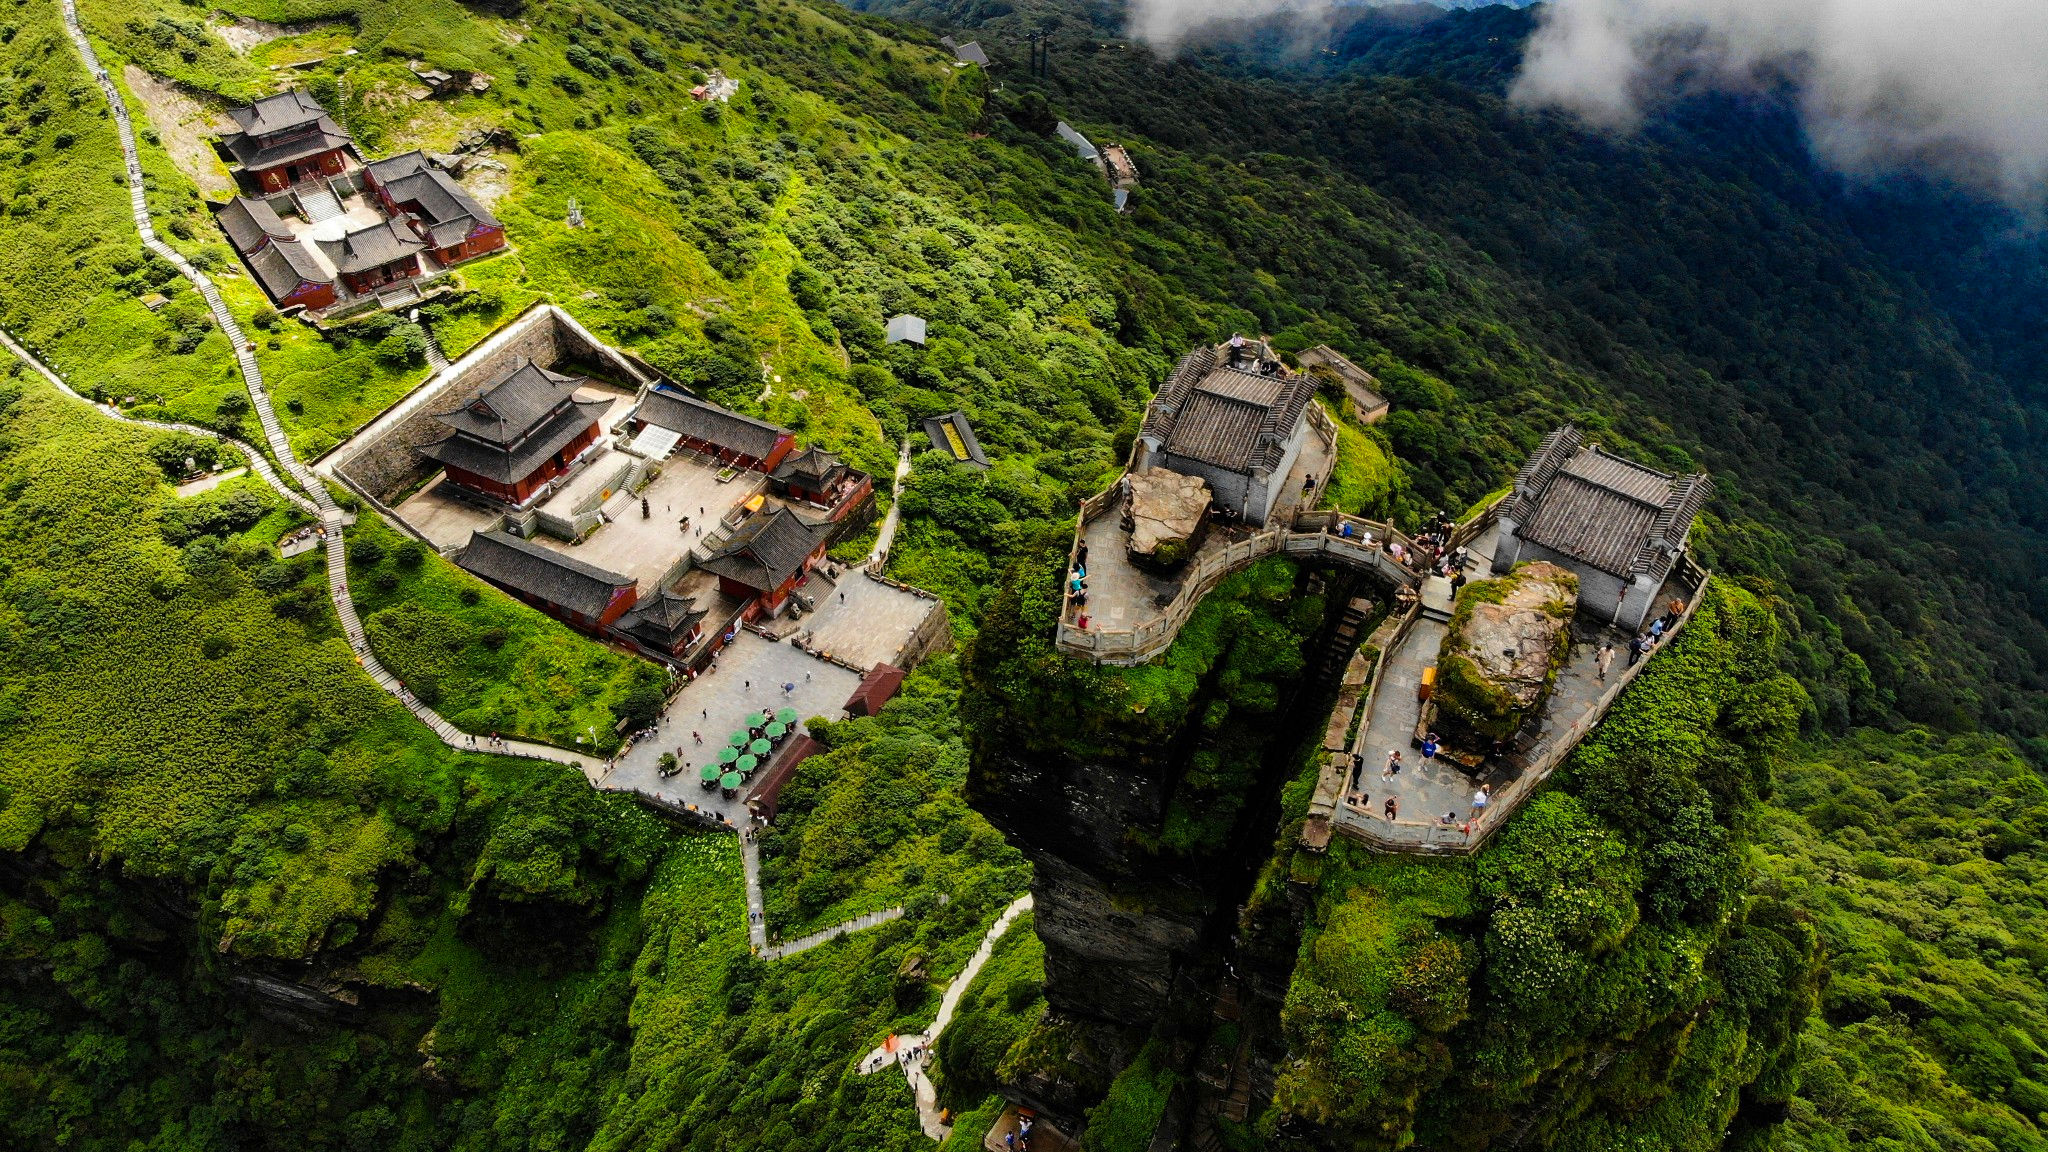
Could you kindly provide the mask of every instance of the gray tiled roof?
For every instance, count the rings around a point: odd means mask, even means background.
[[[1159,440],[1165,452],[1241,473],[1277,467],[1307,411],[1317,385],[1311,376],[1279,369],[1271,373],[1245,371],[1229,366],[1218,349],[1202,348],[1185,355],[1149,407],[1141,433]]]
[[[337,271],[345,273],[361,272],[387,265],[423,251],[427,244],[398,220],[387,220],[348,234],[337,240],[319,242]]]
[[[987,68],[990,62],[985,52],[976,40],[955,47],[956,60],[977,65]]]
[[[571,402],[522,439],[506,447],[460,432],[420,447],[421,454],[443,465],[512,485],[529,476],[547,460],[579,437],[601,418],[611,402],[604,399]]]
[[[433,414],[434,419],[450,428],[500,446],[509,445],[532,430],[544,418],[569,399],[586,380],[562,374],[537,366],[530,358],[508,372],[463,406]]]
[[[446,172],[432,164],[422,152],[415,151],[368,165],[370,173],[396,204],[410,206],[425,227],[435,248],[447,248],[458,244],[479,226],[497,226],[499,221]]]
[[[1584,445],[1578,429],[1568,426],[1550,434],[1516,479],[1516,494],[1504,513],[1517,523],[1517,534],[1523,539],[1607,573],[1625,578],[1641,572],[1661,575],[1671,567],[1670,551],[1684,546],[1693,521],[1713,490],[1710,479],[1702,474],[1676,476],[1616,456],[1595,445]]]
[[[805,560],[825,539],[830,527],[809,525],[788,508],[778,508],[772,515],[760,518],[741,528],[718,554],[701,563],[700,567],[750,588],[766,591],[779,586],[802,567]]]
[[[958,459],[944,431],[949,424],[960,438],[961,443],[967,454],[964,462],[980,468],[990,467],[990,461],[981,447],[968,419],[964,413],[957,410],[937,417],[927,418],[923,423],[929,440],[935,449]]]
[[[601,615],[618,589],[635,585],[633,578],[587,564],[534,543],[500,532],[474,532],[467,547],[456,558],[457,565],[492,584],[594,618]]]
[[[252,271],[274,301],[281,301],[305,282],[332,285],[332,278],[296,240],[283,240],[266,246],[245,258]]]
[[[770,474],[774,479],[785,482],[796,481],[807,481],[814,485],[826,482],[845,467],[836,454],[811,446],[799,452],[789,454]]]
[[[222,143],[239,164],[250,169],[268,168],[347,146],[351,139],[332,120],[323,115],[306,128],[293,130],[287,133],[264,136],[253,133],[237,133],[222,137]]]
[[[228,114],[243,132],[258,136],[273,134],[316,121],[326,116],[326,111],[305,90],[295,89],[257,100],[250,105],[230,110]]]
[[[636,419],[758,459],[766,459],[786,431],[779,426],[714,405],[694,397],[660,389],[649,390],[634,415]]]
[[[218,209],[216,216],[217,222],[239,252],[248,254],[270,240],[289,238],[292,234],[266,200],[238,197]]]
[[[618,627],[623,631],[662,646],[671,645],[706,617],[707,611],[697,605],[695,599],[664,588],[651,598],[638,602],[634,608],[619,620]]]

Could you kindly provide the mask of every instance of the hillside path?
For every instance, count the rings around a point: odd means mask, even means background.
[[[534,742],[494,738],[465,733],[415,696],[374,656],[347,584],[345,516],[322,481],[298,460],[268,395],[254,349],[210,278],[157,236],[149,215],[145,182],[130,115],[117,87],[99,60],[80,22],[75,0],[60,0],[66,31],[107,102],[122,150],[134,224],[145,247],[174,266],[205,300],[217,326],[228,338],[276,467],[255,447],[196,426],[139,420],[85,398],[9,336],[5,346],[65,394],[91,405],[107,417],[161,430],[175,430],[227,440],[243,452],[258,475],[299,508],[319,518],[331,599],[351,650],[371,680],[426,724],[445,745],[457,749],[552,761],[578,767],[594,785],[608,769],[605,760]],[[836,937],[901,916],[901,907],[863,917],[780,946],[767,946],[764,926],[750,918],[749,929],[758,950],[771,959],[792,955]],[[763,909],[756,851],[750,839],[742,838],[749,912]],[[898,467],[898,478],[908,470],[907,443]],[[438,357],[441,349],[430,335],[430,350]],[[302,492],[284,483],[288,475]]]
[[[878,532],[876,541],[866,561],[869,570],[879,573],[885,565],[900,519],[901,483],[910,473],[910,440],[906,438],[902,443],[892,479],[892,503]]]
[[[324,485],[297,458],[270,401],[253,347],[210,278],[157,236],[149,215],[145,182],[129,111],[110,75],[101,64],[80,23],[75,0],[60,0],[67,33],[98,85],[108,105],[122,149],[134,223],[145,248],[174,266],[205,300],[217,326],[229,340],[276,468],[252,447],[241,445],[258,473],[301,508],[320,518],[331,598],[351,650],[372,680],[406,707],[450,747],[573,764],[591,777],[602,771],[603,763],[595,758],[536,743],[506,740],[494,741],[466,734],[411,694],[375,657],[347,586],[344,514]],[[44,366],[35,366],[69,395],[79,396]],[[304,493],[297,496],[285,488],[279,473],[289,477]],[[103,413],[125,421],[130,418],[103,407]],[[26,352],[9,340],[9,349],[26,358]],[[147,426],[166,427],[149,421],[129,421]],[[190,431],[192,426],[170,426]]]
[[[990,958],[997,943],[1021,915],[1033,907],[1033,898],[1028,892],[1008,905],[987,931],[975,953],[948,986],[933,1024],[925,1032],[909,1036],[893,1036],[863,1057],[858,1070],[866,1076],[886,1067],[892,1060],[902,1068],[913,1090],[923,1133],[934,1141],[943,1141],[950,1134],[951,1126],[940,1118],[935,1089],[925,1069],[935,1046],[969,987]]]

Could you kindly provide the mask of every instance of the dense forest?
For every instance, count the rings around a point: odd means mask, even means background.
[[[1145,396],[1189,345],[1257,329],[1289,351],[1327,341],[1379,376],[1396,411],[1372,430],[1346,424],[1337,505],[1410,523],[1496,492],[1540,435],[1567,419],[1647,461],[1714,472],[1719,493],[1694,542],[1726,585],[1711,614],[1498,844],[1459,869],[1395,863],[1346,848],[1318,866],[1286,1023],[1299,1062],[1234,1139],[1256,1148],[1299,1116],[1342,1146],[2028,1150],[2048,1147],[2048,785],[2048,460],[2048,250],[2003,207],[1912,177],[1850,182],[1815,163],[1788,108],[1766,97],[1696,99],[1617,141],[1503,100],[1531,17],[1505,8],[1347,17],[1303,53],[1298,28],[1252,26],[1168,60],[1121,40],[1115,4],[776,1],[80,0],[82,19],[131,100],[157,229],[220,282],[273,381],[293,444],[316,456],[425,374],[419,329],[395,317],[326,332],[276,317],[220,239],[174,121],[248,100],[291,70],[378,156],[501,129],[510,254],[479,264],[421,318],[451,355],[543,297],[712,398],[780,421],[880,475],[915,419],[961,407],[996,462],[985,474],[918,457],[890,573],[946,597],[964,649],[922,667],[882,717],[813,726],[822,743],[762,844],[771,928],[780,937],[899,903],[906,918],[784,962],[748,954],[736,845],[589,789],[573,770],[445,749],[359,675],[311,565],[270,550],[301,517],[251,481],[180,499],[165,479],[194,443],[110,422],[12,366],[0,406],[0,1142],[18,1148],[929,1148],[901,1076],[859,1076],[854,1063],[886,1034],[922,1028],[995,912],[1031,884],[1031,867],[964,799],[977,723],[1012,699],[1117,682],[1053,656],[1044,627],[1074,506],[1114,474]],[[128,410],[252,435],[231,352],[188,286],[135,242],[112,125],[48,0],[0,8],[0,322],[84,391]],[[562,742],[649,708],[646,672],[422,553],[366,512],[349,559],[373,646],[463,726]],[[956,1147],[977,1147],[1007,1084],[1048,1059],[1042,958],[1025,919],[969,990],[937,1056]],[[1087,1147],[1143,1148],[1181,1072],[1152,1044],[1104,1089]],[[1059,118],[1129,147],[1144,177],[1128,215],[1051,131]],[[491,74],[489,92],[416,103],[407,60]],[[1213,655],[1187,650],[1121,682],[1177,701]],[[1258,807],[1233,768],[1192,801],[1225,824]],[[1587,1050],[1620,1035],[1641,1040],[1611,1080],[1572,1079]],[[1509,1128],[1499,1112],[1541,1078],[1558,1122]],[[881,318],[905,310],[933,321],[923,350],[883,342]],[[995,69],[955,68],[938,35],[980,36]],[[689,98],[713,66],[743,82],[730,105]],[[251,49],[220,35],[230,16],[284,25]],[[1051,30],[1050,75],[1027,75],[1025,32]],[[1197,819],[1159,853],[1218,838]]]

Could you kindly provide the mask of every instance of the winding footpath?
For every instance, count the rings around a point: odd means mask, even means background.
[[[106,99],[122,147],[134,221],[144,247],[174,266],[204,298],[218,327],[229,339],[276,468],[251,446],[237,442],[258,474],[298,506],[319,518],[332,602],[352,651],[370,677],[430,728],[448,747],[483,750],[574,765],[589,775],[602,771],[602,762],[592,757],[525,741],[482,741],[465,733],[413,696],[374,656],[347,585],[344,514],[323,483],[298,460],[271,403],[252,346],[210,278],[157,236],[149,215],[144,177],[126,104],[83,31],[74,0],[61,0],[65,29]],[[9,338],[7,346],[71,396],[79,395]],[[94,405],[105,414],[145,426],[216,435],[207,429],[134,420],[104,406]],[[289,477],[304,495],[289,490],[279,473]]]
[[[933,1024],[923,1033],[910,1036],[895,1036],[863,1057],[858,1069],[862,1075],[874,1074],[893,1061],[902,1068],[913,1091],[923,1132],[930,1139],[944,1141],[952,1127],[941,1118],[936,1099],[936,1091],[925,1070],[925,1064],[967,990],[992,955],[997,943],[1022,914],[1033,907],[1033,897],[1027,893],[1009,904],[989,928],[975,953],[946,989]]]
[[[151,221],[133,125],[124,100],[84,33],[74,0],[60,0],[66,31],[106,99],[122,148],[134,222],[144,247],[176,268],[207,303],[217,326],[231,343],[253,407],[276,465],[254,446],[203,427],[138,419],[83,396],[8,334],[0,331],[0,343],[64,394],[89,405],[108,418],[162,431],[176,431],[217,439],[240,450],[257,476],[291,503],[319,519],[331,598],[351,651],[372,680],[430,728],[447,747],[557,762],[579,768],[595,787],[607,767],[602,759],[538,743],[478,737],[462,731],[414,696],[376,659],[354,606],[347,582],[345,528],[348,518],[322,481],[298,460],[271,403],[254,350],[211,279],[158,237]],[[900,907],[868,915],[779,946],[768,944],[757,847],[750,837],[741,836],[749,934],[754,951],[771,960],[790,956],[844,935],[902,916]],[[444,352],[428,332],[428,360],[437,371],[448,367]],[[908,470],[907,441],[897,469],[898,481]]]

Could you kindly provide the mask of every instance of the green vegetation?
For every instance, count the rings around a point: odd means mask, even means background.
[[[1340,839],[1325,862],[1283,1019],[1296,1064],[1283,1071],[1269,1125],[1281,1113],[1312,1122],[1345,1147],[1473,1146],[1527,1124],[1543,1146],[1598,1147],[1631,1138],[1670,1148],[1713,1148],[1742,1112],[1786,1105],[1796,1084],[1797,1030],[1815,999],[1820,951],[1804,916],[1782,899],[1746,891],[1745,852],[1772,758],[1792,736],[1805,699],[1797,684],[1776,669],[1781,630],[1769,607],[1746,592],[1716,585],[1684,634],[1642,673],[1603,725],[1494,841],[1471,860],[1419,863],[1369,854]]]
[[[967,774],[967,751],[959,731],[957,678],[951,656],[921,665],[879,717],[808,723],[809,731],[830,750],[802,764],[780,795],[775,828],[762,833],[763,869],[770,929],[778,938],[791,938],[898,904],[915,918],[937,917],[962,929],[987,921],[1027,885],[1029,872],[1020,854],[964,803],[961,793]]]
[[[430,0],[228,0],[230,14],[334,22],[236,55],[190,3],[84,0],[84,15],[116,76],[133,63],[216,108],[267,89],[288,62],[373,156],[500,128],[509,253],[461,269],[462,293],[422,311],[450,355],[542,297],[715,399],[783,422],[881,476],[920,417],[963,408],[996,462],[984,473],[921,454],[906,489],[892,572],[945,595],[971,650],[921,672],[883,717],[822,728],[830,750],[791,783],[764,864],[778,934],[900,902],[910,917],[771,966],[748,957],[733,841],[674,829],[557,767],[451,753],[364,680],[334,626],[317,565],[268,550],[300,517],[251,482],[177,502],[154,459],[185,454],[12,378],[0,397],[0,957],[0,1142],[12,1147],[925,1148],[900,1077],[852,1075],[852,1061],[887,1032],[920,1025],[1025,866],[961,800],[962,778],[1005,753],[1139,763],[1192,736],[1162,831],[1134,845],[1163,861],[1230,844],[1282,756],[1274,725],[1323,606],[1284,560],[1238,575],[1201,607],[1165,660],[1134,671],[1074,666],[1049,646],[1071,507],[1115,472],[1146,391],[1186,347],[1241,327],[1295,348],[1326,341],[1381,378],[1396,412],[1370,431],[1344,423],[1330,503],[1403,523],[1495,493],[1536,438],[1562,420],[1666,468],[1712,467],[1723,492],[1697,536],[1722,590],[1545,792],[1474,861],[1275,860],[1257,890],[1269,912],[1292,877],[1320,878],[1292,992],[1279,1105],[1340,1142],[1468,1147],[1506,1139],[1571,1147],[1700,1147],[2039,1148],[2044,1098],[2039,769],[1988,738],[1849,732],[1856,725],[1988,728],[2043,754],[2040,396],[2042,326],[2012,320],[2031,288],[1992,214],[1880,189],[1862,200],[1811,179],[1799,139],[1765,109],[1690,108],[1627,144],[1591,139],[1504,107],[1497,89],[1530,18],[1500,9],[1406,30],[1346,31],[1316,88],[1256,55],[1160,68],[1142,52],[1061,51],[1052,81],[954,68],[930,35],[803,1],[540,0],[521,8]],[[0,15],[0,319],[92,396],[251,434],[233,358],[194,293],[134,241],[113,131],[48,2]],[[646,706],[648,672],[484,589],[365,518],[351,575],[379,655],[462,725],[570,743]],[[419,334],[392,318],[322,335],[270,316],[163,142],[143,132],[151,217],[244,318],[297,448],[320,453],[423,378]],[[964,1006],[948,1102],[973,1107],[952,1144],[986,1128],[1003,1068],[1058,1063],[1072,1025],[1017,1033],[1039,1004],[1030,934],[1013,931]],[[1156,1048],[1109,1085],[1088,1139],[1097,1148],[1141,1143],[1179,1074]],[[1130,216],[1113,215],[1098,173],[1046,138],[1056,115],[1127,141],[1146,177]],[[485,94],[413,102],[407,59],[491,75]],[[298,983],[357,996],[327,1019],[261,999]],[[999,56],[1046,3],[976,9]],[[928,346],[885,345],[879,325],[900,310],[931,319]],[[730,106],[687,98],[712,66],[742,81]]]
[[[1029,913],[1019,917],[996,945],[990,957],[962,997],[950,1023],[936,1045],[935,1081],[943,1103],[959,1107],[980,1099],[1005,1082],[1006,1059],[1024,1044],[1044,1011],[1044,949],[1034,930],[1034,921]]]
[[[1058,556],[1042,556],[1019,568],[985,617],[969,676],[968,713],[976,739],[991,745],[980,758],[991,773],[1017,757],[1068,758],[1090,764],[1147,765],[1163,773],[1179,733],[1198,730],[1202,737],[1175,780],[1160,829],[1130,828],[1126,835],[1152,853],[1197,856],[1224,847],[1252,802],[1274,752],[1273,716],[1306,670],[1305,647],[1324,620],[1325,599],[1302,588],[1302,572],[1287,558],[1270,557],[1224,580],[1192,613],[1173,646],[1153,664],[1127,669],[1089,665],[1052,655],[1053,625],[1059,611]]]
[[[1164,1046],[1157,1042],[1147,1045],[1112,1083],[1102,1103],[1089,1111],[1081,1142],[1084,1152],[1146,1152],[1165,1109],[1176,1079],[1174,1071],[1163,1066]]]
[[[1800,1039],[1799,1087],[1777,1147],[1793,1152],[1822,1152],[1884,1142],[1899,1148],[2035,1152],[2048,1146],[2042,1134],[2048,1099],[2048,995],[2043,992],[2045,899],[2044,842],[2048,842],[2048,785],[2007,747],[1981,738],[1866,733],[1840,745],[1795,750],[1777,765],[1779,788],[1758,832],[1758,888],[1809,916],[1829,958],[1818,1010]]]
[[[618,749],[620,724],[643,725],[657,711],[667,678],[657,667],[598,645],[463,572],[419,542],[402,535],[366,513],[349,534],[351,592],[377,658],[416,696],[466,732],[526,738],[567,748],[591,745],[601,755]]]

